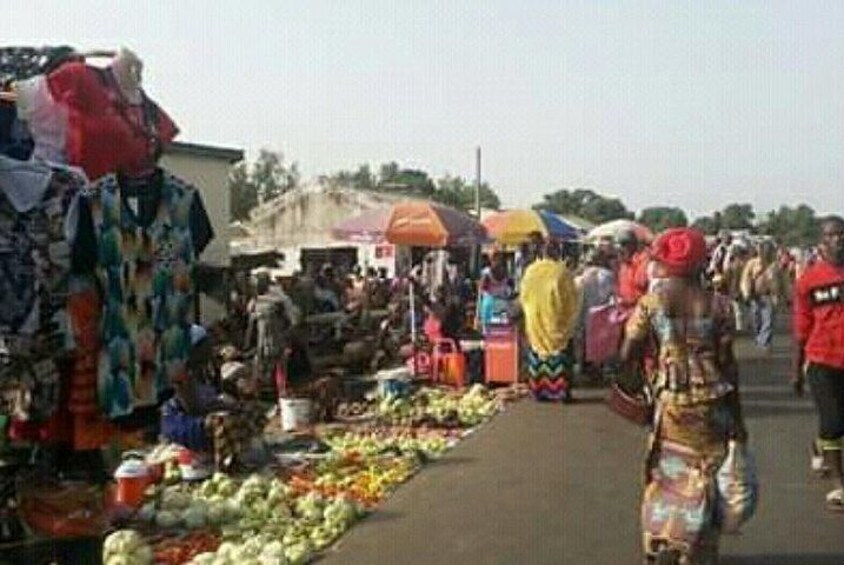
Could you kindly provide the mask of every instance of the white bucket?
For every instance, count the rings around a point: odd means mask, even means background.
[[[311,399],[293,398],[279,398],[281,420],[281,424],[283,431],[292,431],[306,426],[311,423],[312,403]]]

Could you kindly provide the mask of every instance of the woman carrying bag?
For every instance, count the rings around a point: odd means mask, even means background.
[[[737,367],[732,348],[733,316],[729,300],[704,288],[701,281],[707,252],[704,238],[700,231],[682,228],[665,231],[653,245],[654,260],[659,261],[668,279],[658,293],[650,293],[640,300],[628,320],[621,355],[626,366],[633,366],[640,360],[650,340],[655,345],[656,367],[647,377],[654,401],[654,413],[646,463],[645,488],[641,510],[645,559],[649,563],[717,563],[719,539],[723,523],[732,529],[752,515],[757,497],[755,474],[745,446],[747,435],[740,407]]]

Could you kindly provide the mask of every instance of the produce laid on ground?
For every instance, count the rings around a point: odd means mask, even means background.
[[[411,396],[385,395],[378,404],[376,411],[379,422],[386,424],[415,427],[424,426],[447,427],[472,427],[481,423],[496,413],[500,407],[500,400],[481,385],[474,385],[465,393],[437,388],[422,388]]]
[[[386,397],[374,407],[379,417],[368,424],[320,427],[316,436],[297,437],[287,443],[303,446],[302,459],[294,466],[274,467],[244,478],[218,473],[202,482],[165,481],[147,489],[145,502],[129,522],[133,529],[119,531],[108,537],[104,546],[105,565],[191,564],[196,565],[257,565],[306,563],[337,540],[360,518],[374,509],[399,486],[415,474],[426,461],[440,457],[470,428],[490,418],[501,406],[499,398],[476,385],[463,394],[425,387],[407,398]],[[421,414],[426,427],[414,427],[409,414]]]

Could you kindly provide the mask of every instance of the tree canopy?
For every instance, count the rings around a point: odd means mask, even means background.
[[[475,184],[459,176],[447,175],[435,181],[423,170],[402,168],[396,161],[380,165],[377,175],[373,174],[368,164],[360,165],[356,171],[341,171],[321,177],[321,181],[330,185],[353,189],[383,192],[393,192],[416,198],[430,199],[466,211],[473,211],[475,206]],[[482,183],[480,189],[480,198],[482,207],[496,209],[500,209],[500,199],[488,183]]]
[[[593,223],[598,224],[617,219],[633,219],[634,216],[618,198],[609,198],[601,195],[589,189],[563,189],[552,193],[544,195],[542,202],[534,206],[534,208],[547,210],[558,214],[578,216]]]
[[[229,174],[230,220],[247,220],[251,210],[259,204],[275,198],[297,186],[300,179],[298,165],[294,162],[289,165],[285,165],[283,154],[276,151],[262,149],[254,164],[243,161],[232,167]]]
[[[669,228],[680,227],[686,227],[688,224],[688,219],[684,211],[676,207],[659,206],[646,208],[641,211],[637,219],[638,222],[650,228],[655,234]]]
[[[458,176],[447,176],[437,180],[436,190],[433,196],[434,200],[465,211],[475,211],[475,195],[476,185]],[[498,210],[501,205],[499,198],[487,183],[481,182],[479,194],[480,203],[482,208]]]
[[[781,206],[778,210],[769,212],[761,225],[762,233],[772,236],[783,243],[790,246],[801,245],[809,245],[817,242],[820,235],[820,229],[814,209],[804,204],[795,207]]]

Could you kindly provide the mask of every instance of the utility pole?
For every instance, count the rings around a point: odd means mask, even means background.
[[[481,203],[480,199],[481,179],[481,148],[479,145],[476,149],[476,174],[475,197],[475,206],[476,218],[479,223],[481,220]],[[471,258],[471,269],[474,275],[478,276],[480,271],[481,257],[481,245],[479,243],[473,247]]]
[[[476,176],[475,199],[475,207],[477,219],[479,222],[481,219],[481,202],[480,198],[481,182],[481,148],[479,145],[476,149]]]

